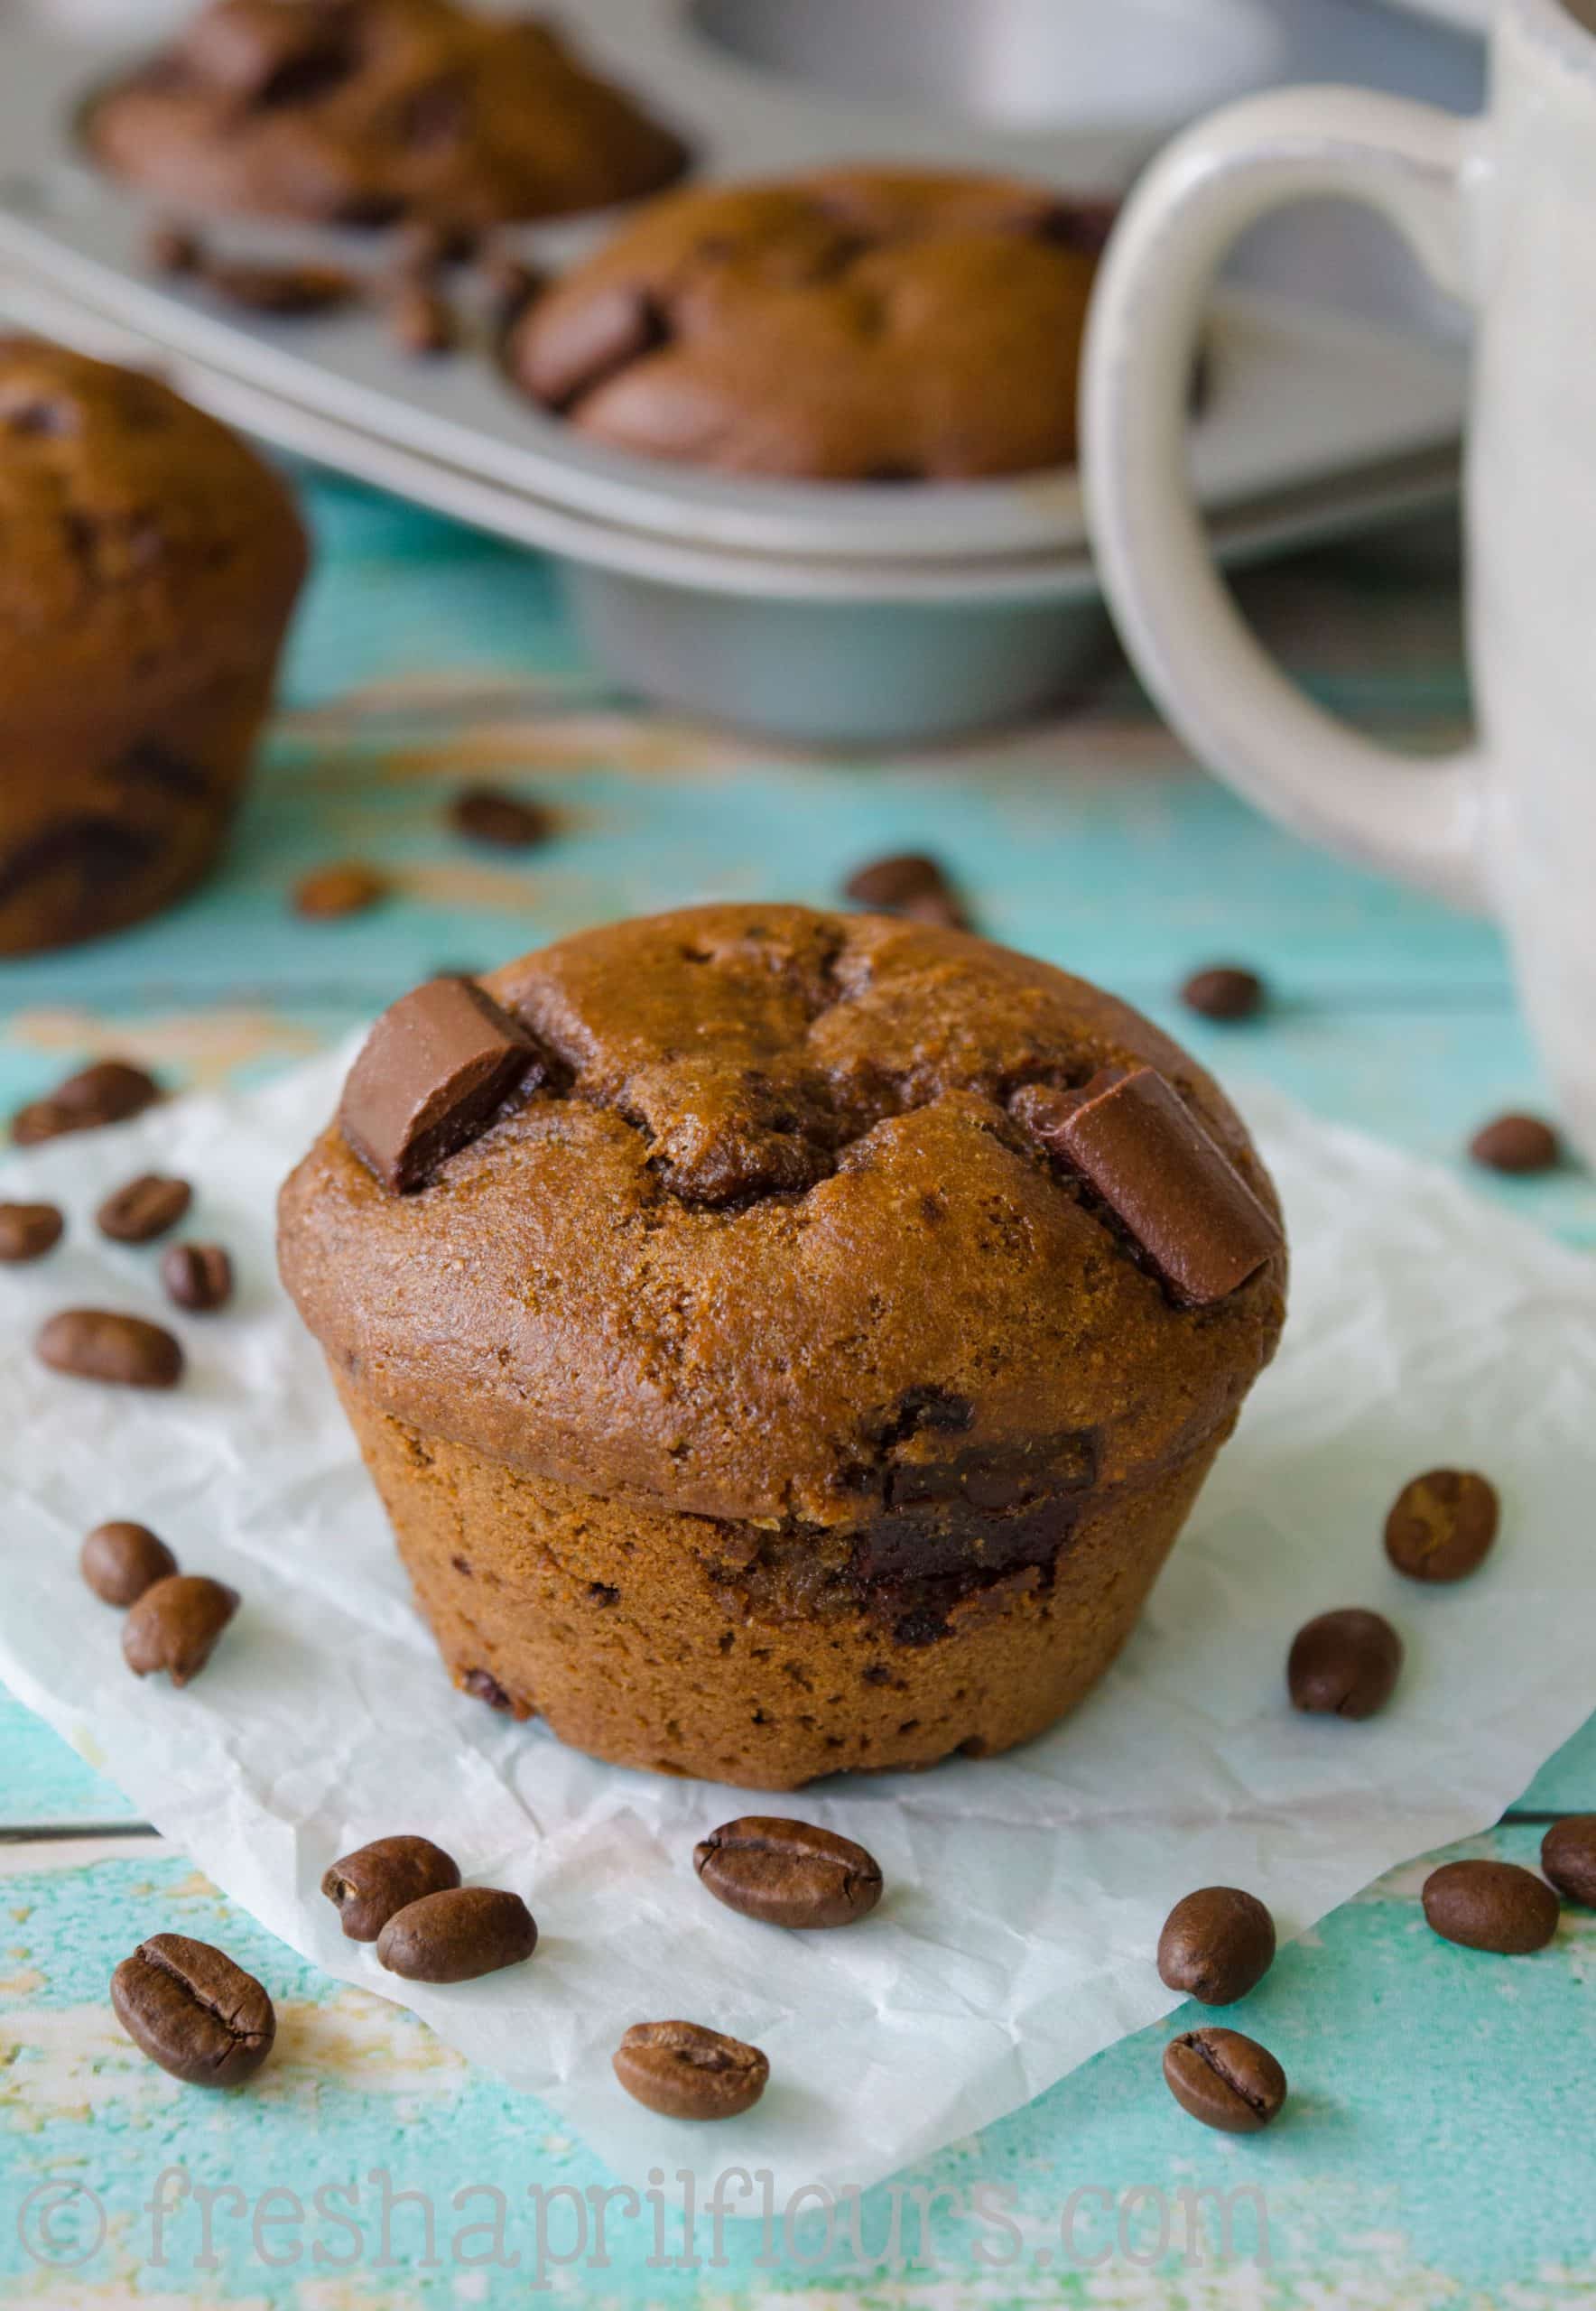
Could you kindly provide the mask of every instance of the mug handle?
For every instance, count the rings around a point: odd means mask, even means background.
[[[1264,94],[1225,107],[1169,146],[1133,193],[1110,241],[1094,296],[1085,357],[1082,413],[1083,469],[1089,529],[1109,605],[1147,689],[1193,749],[1245,795],[1301,834],[1460,903],[1487,905],[1485,778],[1475,749],[1438,760],[1408,757],[1366,740],[1310,702],[1259,648],[1236,609],[1208,548],[1187,475],[1187,387],[1204,304],[1215,274],[1237,235],[1270,209],[1308,196],[1353,197],[1386,214],[1444,289],[1468,293],[1468,188],[1481,162],[1475,125],[1407,100],[1331,87]]]

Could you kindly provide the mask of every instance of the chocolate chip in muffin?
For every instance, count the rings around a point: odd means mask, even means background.
[[[1181,1306],[1209,1307],[1239,1290],[1285,1247],[1280,1227],[1176,1092],[1155,1070],[1100,1070],[1080,1092],[1064,1093],[1044,1085],[1025,1086],[1010,1105],[1016,1121],[1055,1159],[1081,1176],[1131,1238]]]
[[[203,1670],[241,1601],[237,1591],[207,1576],[175,1573],[160,1580],[143,1592],[130,1610],[123,1632],[123,1653],[129,1667],[140,1677],[165,1671],[174,1687],[181,1688]]]
[[[132,1520],[113,1520],[97,1527],[86,1537],[79,1555],[79,1570],[88,1587],[104,1601],[123,1608],[133,1606],[155,1583],[178,1573],[178,1562],[171,1549],[149,1527]]]
[[[294,912],[307,920],[339,920],[369,909],[386,895],[387,884],[380,873],[358,861],[347,861],[318,868],[300,878],[293,889]]]
[[[166,1388],[177,1385],[185,1365],[181,1345],[168,1331],[145,1320],[116,1312],[88,1308],[74,1308],[60,1312],[47,1321],[37,1336],[34,1348],[41,1361],[61,1374],[111,1384],[149,1388]]]
[[[1287,1685],[1293,1706],[1307,1713],[1334,1713],[1351,1720],[1367,1719],[1385,1707],[1395,1687],[1405,1652],[1396,1630],[1380,1614],[1363,1609],[1341,1609],[1320,1615],[1304,1625],[1294,1639],[1287,1663]]]
[[[631,2097],[661,2116],[694,2121],[714,2121],[742,2114],[758,2102],[769,2079],[769,2063],[760,2049],[706,2027],[679,2019],[632,2025],[611,2059],[617,2078]]]
[[[1205,967],[1191,975],[1181,988],[1181,999],[1187,1008],[1211,1020],[1230,1023],[1254,1018],[1262,1010],[1266,998],[1265,982],[1257,973],[1242,966],[1226,964]]]
[[[153,1240],[178,1222],[190,1207],[192,1191],[186,1180],[147,1173],[130,1181],[104,1200],[97,1211],[96,1220],[99,1231],[113,1241],[140,1245]]]
[[[844,885],[844,895],[859,905],[876,911],[957,929],[969,929],[969,919],[956,892],[939,862],[927,855],[908,853],[885,857],[864,865],[850,874]]]
[[[1528,1113],[1504,1113],[1480,1128],[1471,1140],[1469,1152],[1475,1162],[1484,1167],[1512,1175],[1537,1174],[1556,1168],[1564,1159],[1561,1141],[1554,1128],[1542,1118]]]
[[[1555,1893],[1534,1873],[1515,1864],[1482,1859],[1461,1861],[1441,1866],[1425,1880],[1422,1898],[1426,1921],[1439,1935],[1463,1947],[1500,1954],[1529,1954],[1545,1946],[1556,1933],[1560,1911]]]
[[[1499,1524],[1499,1500],[1493,1484],[1479,1472],[1443,1469],[1431,1471],[1410,1480],[1401,1490],[1387,1517],[1383,1536],[1387,1555],[1396,1570],[1419,1582],[1450,1583],[1478,1570],[1494,1545]]]
[[[482,1702],[496,1712],[505,1713],[513,1712],[514,1705],[511,1696],[489,1672],[478,1667],[467,1671],[460,1679],[461,1689],[470,1696]]]
[[[0,1202],[0,1264],[20,1264],[33,1261],[50,1251],[60,1239],[64,1230],[64,1217],[58,1206],[46,1202]]]
[[[189,1937],[164,1934],[150,1937],[114,1971],[110,1998],[118,2020],[140,2050],[171,2075],[188,2084],[223,2088],[238,2085],[256,2073],[271,2053],[276,2028],[272,2000],[261,1983],[219,1949]]]
[[[348,1145],[385,1186],[400,1194],[421,1187],[435,1167],[485,1129],[509,1096],[547,1077],[547,1064],[527,1031],[469,979],[431,980],[389,1008],[376,1025],[346,1082],[339,1119]]]
[[[161,1261],[162,1281],[172,1304],[187,1312],[200,1313],[215,1312],[225,1306],[233,1295],[234,1278],[230,1256],[223,1246],[210,1243],[187,1242],[168,1247]]]
[[[101,1128],[134,1118],[163,1096],[159,1082],[144,1069],[125,1061],[108,1060],[95,1063],[68,1077],[45,1097],[24,1105],[12,1117],[11,1136],[18,1145],[32,1145],[70,1133]]]
[[[489,786],[472,786],[459,791],[449,806],[449,820],[453,831],[469,840],[508,849],[528,849],[545,842],[553,831],[553,816],[544,804]]]

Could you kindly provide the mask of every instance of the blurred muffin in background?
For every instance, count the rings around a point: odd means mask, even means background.
[[[655,202],[532,305],[511,334],[505,352],[515,382],[589,438],[617,449],[750,475],[852,481],[965,480],[1066,466],[1075,459],[1077,376],[1087,305],[1109,213],[1101,202],[1072,202],[1054,189],[979,175],[864,168],[687,190]]]
[[[173,45],[100,97],[86,118],[88,144],[104,166],[187,207],[373,226],[413,214],[464,228],[598,208],[655,190],[680,174],[687,156],[679,140],[620,92],[589,72],[549,27],[535,19],[478,16],[443,0],[212,0]]]
[[[130,924],[173,902],[206,872],[226,833],[271,696],[282,642],[307,565],[307,543],[288,488],[249,447],[153,378],[14,336],[0,348],[0,954],[19,954],[84,940]]]

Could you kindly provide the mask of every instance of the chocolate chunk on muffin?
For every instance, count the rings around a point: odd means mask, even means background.
[[[789,1788],[835,1770],[926,1766],[952,1751],[992,1753],[1036,1735],[1083,1697],[1121,1646],[1283,1323],[1286,1263],[1274,1191],[1243,1127],[1210,1078],[1145,1019],[1084,982],[950,928],[786,905],[697,908],[577,935],[474,982],[432,981],[385,1015],[351,1075],[341,1113],[283,1190],[279,1245],[286,1285],[323,1349],[453,1681],[605,1759],[763,1788]]]
[[[477,14],[443,0],[211,0],[172,47],[99,97],[86,117],[87,141],[102,165],[184,207],[373,226],[415,214],[469,228],[599,207],[653,191],[677,177],[686,162],[681,141],[617,89],[590,73],[550,27],[536,19]]]
[[[964,480],[1067,465],[1076,457],[1077,373],[1087,306],[1102,237],[1100,205],[1071,204],[1055,190],[998,178],[887,170],[837,170],[788,180],[687,190],[654,203],[528,308],[505,348],[514,381],[586,436],[617,449],[746,474],[854,481]]]
[[[282,642],[307,562],[306,540],[287,487],[240,440],[153,379],[38,341],[0,336],[0,953],[20,953],[79,941],[125,926],[169,905],[204,875],[226,833],[270,699]]]

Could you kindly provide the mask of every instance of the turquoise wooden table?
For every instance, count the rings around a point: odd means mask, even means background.
[[[1424,1863],[1400,1869],[1294,1946],[1230,2019],[1276,2048],[1294,2084],[1286,2121],[1255,2142],[1203,2132],[1174,2108],[1158,2075],[1165,2025],[1108,2051],[1027,2109],[873,2192],[830,2251],[821,2221],[685,2234],[676,2207],[592,2230],[590,2197],[608,2178],[548,2114],[468,2068],[401,2010],[320,1979],[136,1824],[114,1787],[0,1694],[0,2299],[63,2311],[216,2302],[258,2311],[367,2311],[535,2301],[542,2292],[628,2305],[1085,2304],[1120,2306],[1557,2306],[1596,2302],[1596,2157],[1590,2118],[1596,1917],[1569,1918],[1549,1951],[1515,1963],[1454,1951],[1428,1934],[1416,1901]],[[1320,1110],[1450,1162],[1487,1115],[1542,1096],[1493,933],[1310,853],[1267,827],[1184,762],[1109,652],[1090,691],[1049,729],[909,762],[819,762],[645,715],[584,670],[546,568],[385,500],[323,481],[311,494],[322,555],[290,662],[283,708],[226,873],[179,914],[105,947],[8,967],[0,978],[0,1099],[8,1109],[90,1054],[125,1053],[178,1084],[257,1079],[327,1043],[432,969],[485,964],[593,920],[715,894],[829,900],[850,867],[889,849],[933,848],[956,868],[985,930],[1108,982],[1183,1034],[1229,1079],[1268,1078]],[[1467,714],[1446,552],[1412,543],[1324,551],[1249,579],[1254,613],[1322,698],[1416,747],[1445,742]],[[272,1982],[282,2016],[277,2056],[252,2090],[227,2098],[181,2089],[132,2053],[109,2015],[109,1970],[142,1935],[167,1927],[217,1940]],[[542,798],[558,813],[554,841],[524,859],[471,849],[444,826],[447,798],[468,777]],[[1567,1747],[1480,1849],[1531,1861],[1549,1814],[1596,1808],[1596,1725]],[[1263,969],[1276,993],[1263,1022],[1223,1030],[1179,1016],[1171,991],[1193,964],[1229,957]],[[292,918],[287,895],[303,870],[350,856],[382,868],[392,896],[365,916],[314,925]],[[1579,1244],[1596,1244],[1596,1188],[1573,1169],[1536,1183],[1481,1185]]]

